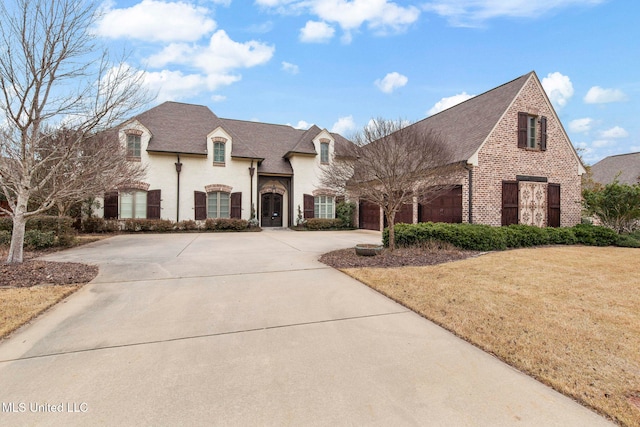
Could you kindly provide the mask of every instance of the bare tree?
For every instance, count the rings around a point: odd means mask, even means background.
[[[395,235],[393,226],[396,214],[404,204],[412,204],[415,200],[421,203],[427,203],[453,186],[452,174],[459,166],[452,163],[452,154],[437,133],[415,126],[408,126],[406,122],[389,120],[379,118],[371,121],[364,129],[353,138],[353,144],[348,148],[341,161],[332,161],[324,170],[321,177],[321,184],[337,193],[344,192],[350,197],[371,202],[381,206],[389,226],[389,248],[395,250]]]
[[[81,201],[98,196],[108,191],[120,188],[128,188],[131,184],[143,180],[146,174],[146,168],[139,162],[128,161],[126,147],[119,139],[116,131],[106,131],[88,137],[75,130],[63,128],[51,132],[38,151],[38,158],[47,159],[41,171],[45,172],[51,169],[47,163],[51,163],[52,167],[57,165],[61,158],[69,151],[70,147],[77,146],[73,155],[63,164],[58,167],[58,172],[47,181],[41,191],[32,195],[31,202],[40,205],[48,205],[48,200],[52,200],[60,216],[68,213],[73,205]],[[77,144],[80,139],[83,144]],[[39,182],[41,177],[35,177]]]
[[[114,125],[148,101],[148,95],[139,88],[144,74],[130,68],[124,62],[111,63],[105,50],[96,45],[91,29],[97,18],[97,3],[71,0],[17,0],[0,4],[0,120],[1,126],[0,155],[3,160],[0,166],[0,189],[7,198],[10,209],[5,211],[13,219],[13,233],[7,262],[22,262],[25,225],[28,217],[49,210],[60,198],[71,197],[74,192],[73,187],[83,178],[69,175],[88,141],[98,132]],[[65,141],[54,147],[49,145],[63,128],[72,129]]]

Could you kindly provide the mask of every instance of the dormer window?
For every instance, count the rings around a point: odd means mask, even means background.
[[[225,166],[226,148],[226,138],[217,137],[213,139],[213,166]]]
[[[128,130],[130,131],[126,131],[127,154],[128,159],[141,159],[141,140],[142,132],[133,130]]]
[[[329,142],[321,142],[320,147],[320,160],[322,164],[328,164],[329,162]]]

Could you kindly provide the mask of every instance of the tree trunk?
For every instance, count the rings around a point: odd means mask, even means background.
[[[25,214],[27,211],[27,206],[28,198],[23,196],[22,194],[18,194],[18,196],[15,211],[12,216],[13,222],[13,226],[11,242],[9,252],[7,259],[7,263],[23,263],[23,252],[26,222]]]
[[[13,215],[13,226],[11,242],[9,252],[7,259],[7,263],[23,263],[23,253],[26,219],[22,213]]]
[[[394,252],[395,248],[395,229],[394,224],[396,211],[386,214],[389,231],[389,250]]]

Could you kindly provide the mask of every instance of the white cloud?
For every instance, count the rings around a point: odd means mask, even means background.
[[[299,66],[294,64],[284,61],[280,64],[282,64],[282,70],[291,74],[295,75],[299,73]]]
[[[615,141],[603,139],[599,140],[597,140],[593,141],[592,146],[596,148],[610,147],[616,144]]]
[[[309,128],[313,125],[303,120],[300,120],[295,126],[291,126],[297,129],[305,130]]]
[[[222,102],[226,100],[227,98],[226,96],[220,95],[214,95],[210,97],[213,102]]]
[[[96,33],[101,36],[111,38],[131,38],[154,42],[188,41],[192,42],[213,31],[216,27],[216,22],[207,16],[211,13],[207,8],[197,6],[183,2],[168,2],[153,0],[143,0],[130,8],[113,9],[109,6],[103,10],[104,16],[97,23]]]
[[[528,18],[537,18],[548,12],[567,7],[576,7],[598,5],[606,0],[548,0],[544,1],[514,0],[505,1],[495,0],[433,0],[423,6],[424,10],[435,13],[446,18],[452,26],[481,26],[483,22],[494,18],[505,17]]]
[[[618,89],[608,89],[602,88],[598,86],[595,86],[590,88],[584,98],[584,102],[590,104],[595,104],[616,102],[620,102],[626,100],[626,96],[623,92]]]
[[[589,118],[582,118],[580,119],[576,119],[569,122],[568,126],[570,131],[576,133],[588,133],[591,129],[593,123],[593,119]]]
[[[308,21],[301,31],[300,40],[304,42],[325,42],[332,38],[335,31],[331,24],[337,24],[345,32],[341,39],[345,43],[350,43],[353,31],[357,31],[364,25],[376,34],[383,35],[390,33],[404,32],[409,26],[417,21],[421,13],[420,9],[414,6],[402,6],[392,1],[386,0],[256,0],[256,4],[272,9],[282,14],[296,14],[306,13],[316,17],[314,21]]]
[[[429,116],[440,112],[467,100],[475,96],[476,95],[470,95],[465,92],[452,96],[443,98],[434,105],[427,113]]]
[[[337,122],[332,126],[331,132],[335,132],[344,136],[355,131],[357,127],[354,121],[353,116],[349,115],[349,116],[339,118]]]
[[[308,43],[324,43],[329,41],[334,36],[335,30],[328,24],[324,22],[308,21],[304,27],[300,31],[300,41]]]
[[[207,74],[225,73],[238,68],[248,68],[266,63],[272,58],[275,49],[271,46],[255,41],[250,41],[243,43],[232,41],[224,30],[219,30],[213,34],[207,46],[178,43],[168,45],[159,53],[149,58],[149,64],[157,68],[166,66],[171,64],[186,65],[196,68]]]
[[[547,77],[543,78],[541,83],[545,91],[549,97],[554,107],[559,108],[564,107],[569,99],[574,95],[574,89],[572,83],[569,77],[557,72],[547,74]]]
[[[622,127],[616,126],[614,127],[609,129],[601,132],[600,135],[603,138],[608,139],[612,139],[625,138],[629,136],[628,132],[624,129]]]
[[[406,85],[408,81],[407,77],[397,72],[388,73],[383,79],[377,79],[374,84],[383,92],[388,94],[392,93],[396,89],[402,87]]]
[[[157,94],[156,102],[163,102],[169,100],[180,100],[198,94],[201,90],[202,86],[206,85],[206,81],[204,76],[196,74],[185,75],[179,71],[174,71],[164,70],[159,72],[146,72],[144,76],[144,87],[148,89],[152,94]]]

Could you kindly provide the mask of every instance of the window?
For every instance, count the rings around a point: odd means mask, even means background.
[[[217,165],[224,165],[225,163],[225,144],[224,142],[216,141],[214,144],[213,163]]]
[[[207,194],[207,218],[230,218],[230,197],[229,193],[223,192],[212,192]]]
[[[127,134],[127,156],[130,157],[141,158],[141,136],[136,134]]]
[[[533,116],[528,116],[527,129],[527,148],[536,148],[537,133],[536,132],[536,125],[537,117]]]
[[[321,146],[321,163],[325,164],[329,163],[329,143],[325,142],[322,142],[320,148]]]
[[[120,219],[147,218],[147,191],[132,190],[130,191],[125,191],[120,193]]]
[[[314,199],[314,218],[324,218],[333,219],[335,216],[334,201],[334,197],[330,196],[316,196]]]

